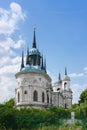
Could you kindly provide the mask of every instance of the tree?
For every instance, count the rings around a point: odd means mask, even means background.
[[[14,98],[11,98],[9,101],[5,102],[5,105],[9,107],[14,107],[15,103]]]
[[[12,130],[15,130],[16,128],[16,118],[15,117],[16,113],[16,109],[14,108],[9,107],[3,104],[4,105],[0,105],[0,125],[6,129],[7,130],[12,128]]]
[[[80,103],[82,103],[87,102],[87,89],[86,89],[81,93],[80,98]]]

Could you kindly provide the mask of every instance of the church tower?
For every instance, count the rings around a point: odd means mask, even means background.
[[[34,27],[33,41],[32,46],[32,47],[29,51],[29,47],[27,47],[26,62],[24,65],[24,53],[22,50],[22,55],[21,66],[20,71],[15,75],[17,80],[17,86],[15,90],[15,101],[16,107],[20,109],[21,108],[28,108],[32,107],[36,108],[40,108],[44,107],[45,108],[51,105],[50,95],[51,91],[51,79],[47,73],[46,68],[46,59],[43,58],[43,55],[42,55],[37,47],[36,40],[36,31]]]
[[[65,108],[70,108],[72,104],[72,92],[70,88],[70,78],[67,73],[67,69],[65,66],[65,71],[63,79],[61,79],[61,77],[60,72],[58,76],[58,81],[54,83],[53,90],[54,88],[53,95],[53,106],[57,106]]]
[[[52,87],[52,85],[50,76],[47,73],[46,64],[46,60],[37,47],[36,38],[36,30],[34,27],[33,37],[32,48],[30,49],[28,45],[27,47],[27,51],[25,59],[24,56],[24,52],[22,49],[22,53],[20,70],[19,72],[15,74],[15,76],[17,80],[17,86],[15,90],[15,105],[18,109],[23,108],[47,108],[50,106],[54,106],[66,108],[70,108],[72,104],[72,92],[70,88],[70,78],[67,73],[67,69],[65,66],[65,71],[63,79],[61,78],[61,74],[59,71],[58,78],[57,83],[56,81]],[[26,59],[26,62],[23,60]]]
[[[68,90],[70,87],[70,78],[67,73],[67,68],[65,66],[65,72],[62,84],[62,89],[64,90]]]
[[[64,97],[63,104],[64,108],[70,108],[72,104],[72,92],[70,88],[70,78],[67,73],[67,68],[65,66],[65,73],[62,84],[63,94],[63,99]]]

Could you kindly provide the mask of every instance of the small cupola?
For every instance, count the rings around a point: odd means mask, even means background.
[[[68,81],[70,81],[70,78],[67,74],[67,68],[65,66],[65,74],[63,80]]]

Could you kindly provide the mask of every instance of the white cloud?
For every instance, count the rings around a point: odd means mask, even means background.
[[[68,75],[72,78],[74,78],[83,77],[84,75],[84,73],[77,73],[79,74],[75,73],[72,73]]]
[[[73,103],[74,103],[78,102],[80,95],[82,92],[83,91],[87,88],[87,84],[81,84],[83,85],[78,84],[74,84],[70,86],[72,87],[71,88],[73,92]]]
[[[18,29],[18,25],[21,21],[25,20],[25,14],[21,7],[18,3],[12,2],[10,5],[10,6],[9,10],[8,10],[1,8],[0,9],[0,87],[1,85],[0,90],[0,102],[3,102],[7,100],[12,97],[14,97],[15,93],[16,81],[15,77],[15,73],[19,71],[20,67],[20,64],[21,58],[17,53],[18,49],[20,49],[25,43],[25,42],[21,36],[17,36],[19,37],[17,39],[13,38],[15,39],[12,38],[12,34],[15,33],[15,30]]]
[[[83,68],[85,74],[87,74],[87,66]]]
[[[19,66],[17,65],[9,65],[5,66],[1,68],[0,69],[0,75],[4,74],[6,74],[4,73],[9,74],[17,72]]]
[[[14,48],[17,49],[21,47],[25,44],[25,41],[20,37],[19,36],[20,39],[14,44]]]
[[[2,9],[4,8],[0,8],[0,34],[2,34],[7,35],[5,34],[10,35],[18,28],[17,25],[20,20],[24,20],[25,18],[25,14],[22,10],[21,6],[18,4],[14,2],[13,1],[10,5],[10,9],[8,10]]]
[[[20,19],[24,20],[25,16],[25,12],[24,14],[20,5],[14,2],[13,1],[10,5],[10,6],[12,13],[12,18],[17,20],[21,20]]]
[[[19,65],[20,59],[20,57],[17,57],[12,60],[7,58],[7,62],[8,60],[10,64],[8,65],[7,63],[3,63],[6,64],[4,66],[0,68],[0,78],[1,76],[0,81],[0,87],[1,85],[0,90],[0,102],[3,102],[11,98],[12,97],[14,97],[15,93],[16,81],[15,77],[15,73],[18,72],[18,71],[20,67],[20,63]]]
[[[84,70],[87,71],[87,67],[84,67]]]
[[[15,78],[11,78],[11,76],[8,76],[2,75],[0,83],[1,88],[0,89],[0,102],[2,102],[6,101],[12,97],[14,97],[15,93],[14,94],[15,90],[15,84],[16,86]]]

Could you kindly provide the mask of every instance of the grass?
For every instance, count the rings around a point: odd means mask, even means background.
[[[53,125],[45,126],[45,124],[41,124],[40,123],[39,128],[32,129],[31,127],[31,130],[87,130],[87,126],[85,126],[85,124],[81,122],[77,121],[73,124],[62,123],[61,125]],[[0,130],[6,130],[4,128],[0,128]],[[26,130],[26,129],[20,129],[22,130]],[[27,130],[30,130],[28,128]],[[11,130],[13,129],[8,129]]]
[[[75,126],[71,125],[67,126],[65,125],[63,126],[59,126],[61,127],[55,126],[46,126],[42,128],[37,129],[39,130],[85,130],[87,129],[83,129],[82,126]]]
[[[43,126],[37,130],[87,130],[86,126],[85,128],[82,126],[85,126],[81,123],[77,121],[78,122],[76,122],[73,124],[68,125],[70,124],[63,124],[59,126],[58,125],[44,126]]]

